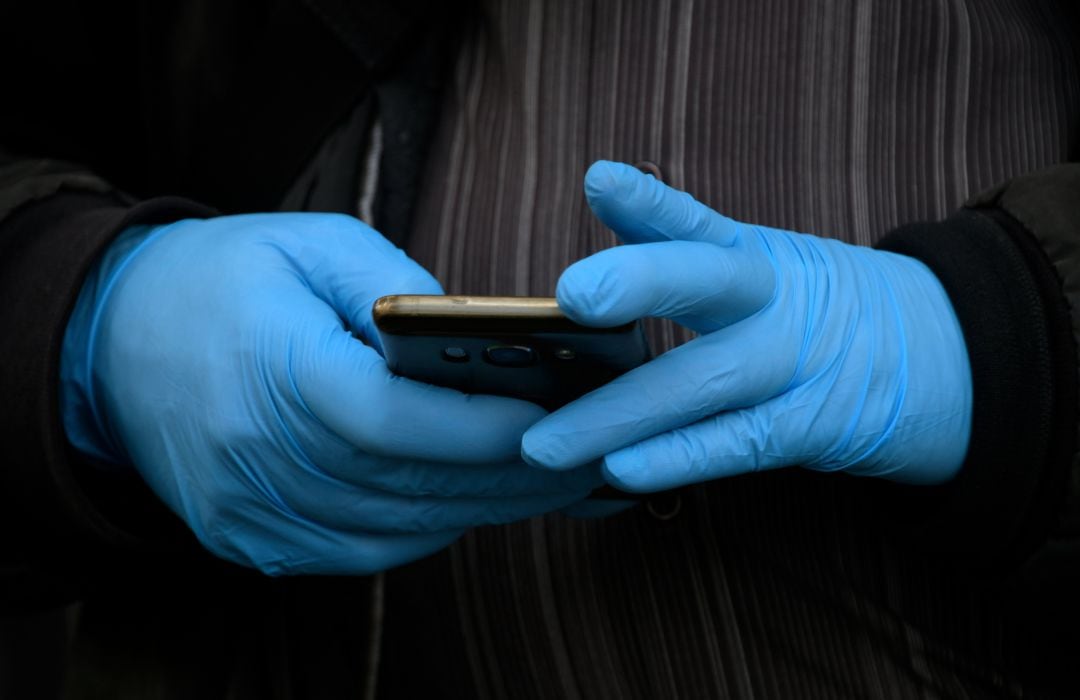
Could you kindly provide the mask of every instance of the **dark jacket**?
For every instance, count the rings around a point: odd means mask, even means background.
[[[314,183],[295,194],[326,138],[364,123],[364,110],[379,108],[383,120],[419,135],[384,152],[376,225],[399,242],[408,232],[409,214],[454,24],[444,11],[418,3],[278,2],[252,9],[228,2],[83,4],[41,2],[0,9],[0,51],[7,70],[0,123],[0,296],[1,426],[7,457],[0,474],[3,604],[8,612],[3,682],[12,694],[61,682],[63,665],[83,695],[139,696],[159,682],[179,697],[229,691],[238,697],[346,696],[362,693],[367,678],[369,597],[357,587],[379,583],[328,579],[269,580],[211,559],[138,479],[84,465],[64,441],[57,404],[59,348],[69,310],[96,255],[126,226],[197,216],[271,209],[290,195],[301,207],[349,211],[351,188]],[[1062,166],[1004,183],[946,221],[902,227],[883,240],[881,247],[920,258],[940,277],[956,308],[970,352],[975,391],[972,447],[960,478],[934,490],[868,485],[918,536],[908,545],[936,550],[978,577],[1007,578],[1021,596],[1074,601],[1058,613],[1075,616],[1080,564],[1080,469],[1077,465],[1077,341],[1080,319],[1080,166]],[[157,628],[175,631],[136,651],[123,643],[126,622],[109,613],[125,606],[154,611]],[[79,599],[106,603],[50,612]],[[85,633],[71,647],[66,632],[77,624]],[[171,610],[161,591],[188,599]]]

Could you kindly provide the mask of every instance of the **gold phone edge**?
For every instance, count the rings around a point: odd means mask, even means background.
[[[389,295],[377,299],[373,307],[373,317],[377,324],[383,319],[395,316],[400,317],[435,316],[445,318],[506,319],[522,318],[560,320],[566,319],[554,297],[531,297],[443,295]]]

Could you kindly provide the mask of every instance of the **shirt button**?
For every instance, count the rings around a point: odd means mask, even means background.
[[[641,161],[635,164],[635,167],[644,173],[652,175],[657,181],[664,182],[664,180],[662,172],[658,165],[650,161]]]
[[[646,500],[646,508],[649,514],[658,521],[669,521],[678,516],[682,508],[682,499],[680,494],[676,492],[663,492],[652,495]]]

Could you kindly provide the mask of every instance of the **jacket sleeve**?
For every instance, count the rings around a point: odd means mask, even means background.
[[[58,363],[66,322],[86,273],[97,256],[119,232],[133,224],[167,222],[212,212],[187,200],[166,197],[137,204],[112,189],[105,181],[73,165],[50,160],[16,160],[0,156],[0,300],[0,396],[0,427],[5,457],[0,468],[0,606],[26,608],[70,599],[91,583],[96,572],[119,567],[135,552],[159,552],[163,541],[186,549],[186,533],[136,476],[101,471],[78,462],[65,440],[59,412]]]
[[[944,223],[907,225],[889,234],[878,247],[921,259],[940,279],[952,301],[964,333],[971,365],[974,397],[971,440],[966,461],[958,477],[945,486],[932,489],[892,488],[890,496],[905,530],[914,534],[921,544],[978,569],[1012,573],[1021,563],[1049,578],[1080,560],[1080,464],[1077,460],[1078,340],[1080,336],[1080,165],[1060,165],[1013,180],[974,199]]]

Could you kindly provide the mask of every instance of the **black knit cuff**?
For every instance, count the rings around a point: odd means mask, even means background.
[[[959,475],[949,484],[936,488],[888,487],[900,528],[926,548],[948,553],[954,560],[972,567],[1007,570],[1022,562],[1047,535],[1064,491],[1076,417],[1075,356],[1067,303],[1053,267],[1033,238],[1016,221],[997,209],[963,210],[942,223],[909,225],[892,232],[877,247],[919,259],[933,271],[947,291],[962,327],[970,361],[973,385],[972,429],[968,454]]]
[[[109,567],[112,560],[130,556],[132,550],[148,550],[158,538],[183,538],[178,521],[134,474],[116,475],[82,467],[64,435],[59,408],[59,356],[67,321],[85,276],[97,257],[118,233],[132,225],[170,222],[187,217],[211,215],[212,211],[183,199],[161,198],[131,207],[115,194],[66,191],[21,207],[0,223],[0,324],[0,357],[5,359],[0,371],[0,429],[7,459],[0,473],[0,531],[5,540],[4,564],[22,563],[78,588],[80,578]]]

